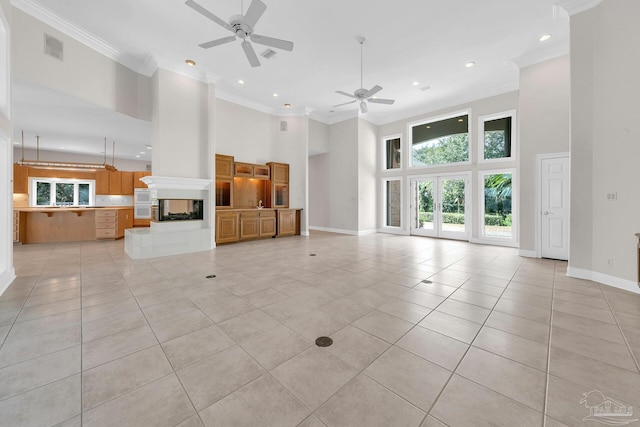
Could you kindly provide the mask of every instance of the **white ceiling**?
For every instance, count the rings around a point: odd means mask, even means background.
[[[371,122],[380,124],[518,88],[518,66],[526,65],[568,52],[568,21],[565,15],[558,17],[553,5],[558,0],[321,0],[263,0],[268,8],[255,27],[255,33],[293,41],[295,46],[292,52],[280,51],[271,59],[260,58],[262,67],[251,68],[238,41],[204,50],[198,44],[232,34],[186,6],[182,0],[161,1],[147,0],[13,0],[17,7],[42,8],[48,15],[71,24],[104,41],[125,55],[124,64],[143,73],[151,61],[164,68],[215,81],[219,96],[275,113],[310,113],[312,117],[330,123],[357,114],[357,103],[335,109],[331,106],[350,100],[334,91],[352,92],[360,86],[360,49],[356,36],[364,36],[364,87],[369,88],[377,84],[384,88],[377,96],[397,100],[393,106],[369,104],[369,112],[362,116]],[[224,20],[241,11],[241,0],[195,0]],[[26,122],[21,115],[29,112],[29,90],[14,90],[16,124]],[[188,67],[183,61],[188,58],[198,62],[195,68]],[[544,43],[537,40],[545,33],[553,37]],[[267,47],[253,43],[259,55]],[[471,68],[464,67],[470,60],[477,64]],[[283,109],[283,103],[293,104],[291,109]],[[244,0],[245,12],[251,0]]]

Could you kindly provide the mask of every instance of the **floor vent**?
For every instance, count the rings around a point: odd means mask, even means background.
[[[44,34],[44,53],[59,60],[63,61],[63,42],[56,38],[47,34]]]

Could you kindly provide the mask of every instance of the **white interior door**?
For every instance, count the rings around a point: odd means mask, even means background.
[[[468,220],[469,216],[467,213],[469,209],[468,186],[469,178],[467,175],[431,176],[414,178],[410,181],[411,209],[410,234],[416,235],[464,240],[468,240],[469,233]]]
[[[540,192],[541,238],[541,257],[555,259],[568,260],[569,218],[569,206],[570,162],[569,157],[559,157],[555,158],[541,158]]]

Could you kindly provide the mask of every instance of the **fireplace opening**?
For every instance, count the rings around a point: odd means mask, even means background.
[[[203,200],[183,199],[157,199],[158,205],[152,207],[152,221],[175,221],[198,220],[203,220],[203,215],[204,211],[203,206]]]

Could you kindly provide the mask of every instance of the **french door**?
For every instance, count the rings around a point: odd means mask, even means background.
[[[410,234],[416,235],[464,240],[468,240],[470,235],[470,200],[469,196],[470,175],[466,174],[456,175],[427,176],[412,178],[410,182],[411,207],[410,212]]]

